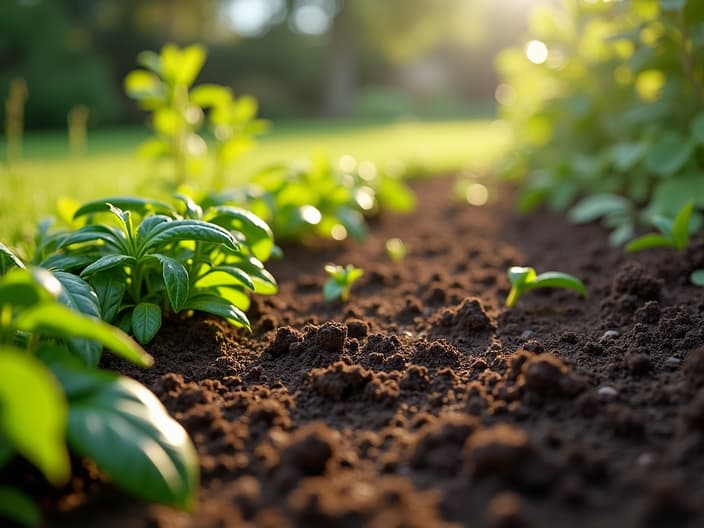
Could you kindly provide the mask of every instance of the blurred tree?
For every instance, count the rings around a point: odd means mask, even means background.
[[[21,77],[26,80],[30,94],[25,110],[25,121],[28,127],[45,126],[61,126],[65,124],[68,111],[77,104],[83,104],[90,108],[93,114],[103,120],[110,120],[115,116],[117,103],[116,88],[111,81],[107,66],[92,49],[89,35],[77,27],[72,26],[64,12],[57,3],[47,0],[4,0],[0,20],[0,99],[5,99],[12,78]]]

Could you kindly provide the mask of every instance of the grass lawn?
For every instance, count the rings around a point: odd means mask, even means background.
[[[260,168],[277,162],[305,159],[317,153],[323,153],[335,158],[348,153],[360,160],[370,160],[383,167],[389,164],[402,164],[414,173],[443,173],[465,169],[486,173],[508,146],[509,135],[504,128],[487,119],[469,121],[380,123],[341,122],[291,122],[277,123],[268,135],[260,139],[258,146],[243,157],[232,169],[228,181],[233,184]],[[164,194],[158,171],[135,155],[136,146],[149,135],[145,128],[123,128],[117,129],[89,131],[87,154],[79,159],[69,157],[66,136],[61,132],[29,133],[25,139],[23,161],[11,170],[0,164],[0,241],[15,245],[33,233],[37,219],[54,213],[58,197],[68,196],[81,200],[136,193],[156,197]]]

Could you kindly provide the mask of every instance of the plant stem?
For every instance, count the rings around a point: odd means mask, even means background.
[[[677,24],[680,34],[681,39],[680,44],[680,53],[684,71],[702,107],[704,107],[704,89],[696,75],[695,62],[691,49],[692,43],[686,24],[684,10],[679,10],[677,17]]]

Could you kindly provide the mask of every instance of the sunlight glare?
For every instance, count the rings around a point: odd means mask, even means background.
[[[541,41],[537,40],[531,40],[526,44],[525,48],[525,52],[527,57],[532,63],[537,64],[542,64],[546,62],[548,58],[548,49],[545,43]]]

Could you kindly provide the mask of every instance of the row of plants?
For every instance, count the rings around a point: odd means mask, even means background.
[[[322,157],[307,165],[283,164],[263,170],[235,188],[225,188],[225,172],[269,124],[257,118],[256,99],[234,96],[228,88],[215,85],[193,86],[205,59],[205,49],[194,45],[183,49],[168,44],[160,53],[144,52],[138,59],[145,68],[130,73],[125,82],[128,93],[149,111],[155,135],[139,148],[142,154],[171,167],[167,187],[177,191],[169,201],[135,197],[114,197],[76,205],[65,199],[60,205],[61,225],[50,218],[41,222],[31,243],[19,252],[0,243],[0,467],[10,472],[18,455],[36,467],[51,485],[66,485],[70,474],[69,453],[91,460],[115,485],[143,499],[186,509],[193,507],[198,488],[198,459],[188,435],[144,385],[99,367],[104,348],[144,368],[155,361],[140,347],[155,339],[165,317],[203,312],[220,317],[238,327],[251,328],[246,314],[253,294],[269,295],[277,293],[277,282],[264,265],[271,258],[284,256],[274,239],[299,243],[318,237],[341,240],[349,236],[361,239],[367,234],[366,218],[385,208],[409,212],[415,205],[415,196],[401,180],[381,174],[372,163],[359,163],[347,156],[335,164]],[[41,523],[40,510],[21,488],[0,485],[0,515],[28,526]],[[361,269],[328,270],[336,285],[326,287],[325,298],[346,300],[352,283],[362,274]],[[393,253],[400,256],[404,248],[399,240]],[[212,175],[209,181],[203,175],[209,167]]]
[[[564,0],[559,8],[544,7],[535,11],[532,23],[532,41],[523,49],[508,49],[496,61],[504,80],[502,113],[515,129],[518,146],[504,168],[505,173],[521,182],[520,206],[527,211],[545,202],[558,211],[569,210],[569,218],[576,223],[600,220],[612,231],[611,241],[618,246],[636,237],[640,225],[650,223],[657,214],[672,218],[689,199],[699,208],[704,207],[704,156],[704,61],[704,3],[691,0],[640,0],[628,2],[596,2],[584,0]],[[692,223],[701,226],[702,215],[695,210]]]

